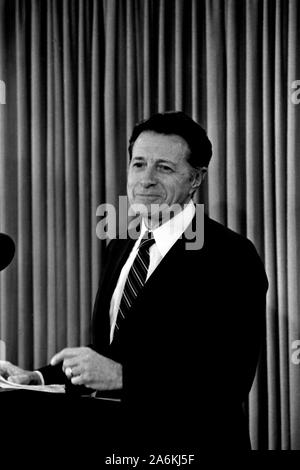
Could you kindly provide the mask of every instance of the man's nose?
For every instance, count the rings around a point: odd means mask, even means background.
[[[146,187],[152,186],[156,184],[155,168],[151,166],[148,166],[143,173],[141,180],[141,184]]]

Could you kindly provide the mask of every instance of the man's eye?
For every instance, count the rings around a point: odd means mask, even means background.
[[[158,167],[161,171],[170,173],[173,172],[173,169],[170,167],[166,165],[160,164]]]
[[[135,162],[131,165],[136,168],[141,168],[143,165],[143,163],[141,162]]]

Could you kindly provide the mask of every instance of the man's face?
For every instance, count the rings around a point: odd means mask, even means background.
[[[138,137],[133,146],[132,153],[132,157],[129,167],[127,185],[127,192],[130,205],[134,204],[145,206],[146,213],[139,209],[143,216],[149,215],[151,209],[151,205],[166,205],[171,206],[175,204],[182,206],[190,200],[196,187],[200,185],[202,176],[193,169],[187,161],[187,157],[190,152],[187,142],[178,135],[165,135],[150,131],[144,131]]]

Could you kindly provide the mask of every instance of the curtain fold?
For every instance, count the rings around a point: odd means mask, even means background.
[[[300,281],[299,277],[300,255],[299,233],[300,227],[300,207],[299,203],[300,199],[299,190],[300,164],[299,160],[300,144],[300,122],[299,109],[289,99],[287,109],[287,152],[286,156],[287,162],[287,230],[288,237],[287,252],[287,275],[288,323],[289,323],[288,334],[290,344],[294,340],[299,338],[300,328],[299,308],[300,300]],[[288,49],[287,80],[288,84],[294,81],[296,76],[300,76],[300,71],[297,46],[300,40],[300,3],[294,0],[289,3],[288,19],[289,17],[288,32]],[[295,431],[291,433],[291,447],[300,449],[300,430],[297,424],[300,410],[300,376],[298,368],[295,364],[290,361],[289,365],[290,385],[290,411],[291,429]]]
[[[266,336],[255,381],[247,405],[252,443],[255,449],[300,449],[300,364],[291,359],[295,341],[300,340],[300,246],[300,159],[300,107],[291,100],[292,83],[300,77],[299,53],[300,43],[300,5],[296,0],[47,0],[0,0],[0,78],[5,84],[6,104],[0,104],[0,230],[12,236],[16,243],[16,254],[12,263],[0,276],[0,339],[6,343],[7,358],[25,368],[39,367],[47,362],[53,354],[64,347],[89,343],[90,337],[90,320],[106,243],[96,237],[97,207],[106,202],[118,207],[118,196],[126,194],[127,151],[128,139],[134,124],[154,112],[175,109],[185,111],[205,127],[213,144],[213,157],[199,197],[210,216],[252,240],[265,264],[270,284],[267,299]]]
[[[22,4],[18,3],[15,11],[16,19],[15,31],[16,39],[16,113],[18,133],[16,137],[17,177],[17,186],[19,189],[17,193],[18,200],[17,202],[19,210],[17,212],[18,227],[22,230],[31,218],[31,159],[29,156],[31,152],[30,137],[30,124],[27,118],[27,111],[29,104],[28,86],[29,86],[28,66],[26,62],[26,49],[28,46],[28,38],[25,34],[24,24],[27,16]],[[18,318],[12,322],[13,326],[17,320],[18,328],[18,339],[15,340],[15,345],[18,351],[17,356],[19,364],[25,367],[26,363],[23,351],[27,351],[29,361],[32,361],[33,331],[33,317],[27,313],[33,311],[33,292],[28,289],[28,281],[31,285],[33,281],[32,270],[32,265],[30,261],[32,229],[29,225],[22,235],[17,237],[17,245],[16,256],[18,256],[18,284],[13,288],[18,290],[17,303],[17,312]]]
[[[276,86],[273,79],[275,70],[273,65],[275,60],[274,27],[272,29],[272,22],[274,25],[274,18],[272,6],[270,2],[266,2],[263,11],[263,19],[264,23],[263,32],[263,76],[262,89],[263,99],[262,103],[263,107],[263,122],[262,126],[263,146],[263,153],[264,157],[263,162],[264,194],[265,208],[264,212],[265,242],[267,247],[270,247],[266,251],[266,266],[268,266],[269,277],[274,278],[276,266],[274,262],[275,258],[274,244],[275,226],[274,214],[275,210],[274,203],[274,180],[275,174],[274,155],[275,147],[273,122],[275,118],[273,101],[274,91]],[[279,361],[278,348],[276,342],[276,335],[267,336],[268,345],[267,352],[267,359],[269,366],[267,372],[268,387],[270,391],[268,395],[268,401],[270,429],[269,440],[270,448],[276,448],[280,441],[277,428],[272,424],[280,421],[280,416],[278,415],[279,407],[278,374]],[[277,331],[277,320],[272,309],[270,309],[267,318],[267,331]],[[270,305],[276,303],[276,295],[272,281],[269,288],[269,299]],[[275,95],[279,97],[279,93]]]
[[[289,350],[287,300],[287,228],[286,222],[287,195],[287,180],[286,176],[287,168],[286,152],[287,138],[287,124],[285,119],[287,107],[286,93],[287,73],[287,64],[284,58],[287,54],[287,26],[288,12],[284,10],[279,2],[277,2],[275,24],[275,87],[270,98],[273,104],[274,114],[274,128],[269,130],[273,133],[273,143],[272,152],[269,157],[273,170],[269,185],[270,186],[269,204],[272,208],[272,224],[269,228],[269,236],[273,238],[270,242],[271,250],[266,251],[271,280],[270,285],[270,299],[269,316],[271,322],[273,314],[275,318],[274,328],[270,325],[270,332],[275,330],[276,334],[269,335],[269,345],[272,340],[274,353],[270,348],[269,364],[274,357],[272,367],[276,374],[276,382],[280,389],[277,400],[278,411],[276,416],[280,418],[281,430],[276,433],[280,435],[282,449],[288,449],[290,445],[290,429],[289,370],[290,355]],[[280,312],[277,320],[275,315],[276,311]],[[280,339],[276,342],[277,333]],[[277,437],[276,446],[280,442]],[[277,393],[275,388],[271,393]],[[270,4],[270,11],[273,11]],[[270,378],[272,372],[270,368]],[[272,59],[274,60],[274,53]]]

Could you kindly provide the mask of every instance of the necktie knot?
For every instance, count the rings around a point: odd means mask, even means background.
[[[139,250],[142,248],[146,250],[149,250],[151,246],[155,243],[155,240],[152,232],[147,231],[142,238],[138,248]]]

